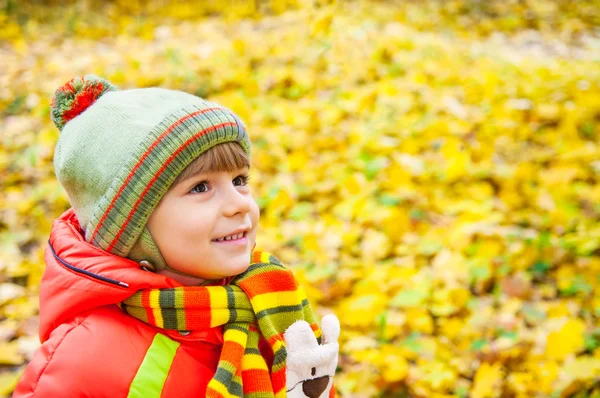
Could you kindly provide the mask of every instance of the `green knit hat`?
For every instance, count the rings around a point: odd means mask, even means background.
[[[93,75],[74,78],[55,91],[51,107],[51,117],[61,132],[55,151],[54,162],[56,176],[66,191],[88,242],[111,253],[137,261],[147,260],[158,269],[168,268],[146,227],[147,221],[160,200],[180,173],[201,154],[216,145],[227,142],[238,142],[250,157],[250,141],[244,124],[231,110],[188,93],[156,87],[126,90],[120,90],[110,82]]]

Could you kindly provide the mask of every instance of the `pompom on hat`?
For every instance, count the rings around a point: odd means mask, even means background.
[[[54,162],[56,176],[67,194],[88,242],[113,254],[139,261],[147,260],[157,269],[168,268],[146,227],[147,221],[160,200],[180,173],[200,155],[216,145],[227,142],[238,142],[250,157],[250,143],[246,128],[238,116],[225,107],[184,92],[156,87],[126,90],[120,90],[108,81],[94,75],[85,75],[71,80],[56,90],[51,105],[51,118],[61,132],[55,149]]]
[[[77,77],[68,82],[58,89],[56,91],[53,97],[51,105],[51,116],[53,121],[59,130],[62,130],[63,126],[70,120],[77,116],[85,110],[107,91],[114,91],[119,89],[109,82],[101,78],[91,75],[84,77]]]

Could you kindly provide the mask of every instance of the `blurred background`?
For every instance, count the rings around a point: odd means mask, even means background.
[[[38,345],[38,286],[44,267],[42,254],[53,220],[70,206],[54,175],[52,159],[58,132],[48,114],[53,91],[73,76],[94,73],[124,88],[159,86],[187,91],[231,107],[247,123],[253,144],[251,189],[262,210],[258,245],[292,266],[320,314],[335,311],[342,323],[340,363],[336,383],[342,397],[600,397],[600,4],[596,1],[539,0],[305,1],[37,1],[0,0],[0,396],[8,396]]]

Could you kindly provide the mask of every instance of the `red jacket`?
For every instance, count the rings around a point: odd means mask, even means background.
[[[187,335],[154,327],[124,313],[117,304],[140,289],[177,287],[182,285],[173,279],[143,270],[137,262],[110,254],[86,242],[73,211],[69,210],[54,222],[45,256],[46,267],[40,287],[40,337],[42,345],[26,369],[13,394],[13,398],[30,397],[197,397],[204,396],[206,388],[216,369],[223,340],[222,327],[194,331]],[[267,357],[271,355],[268,346],[262,341],[261,350]]]

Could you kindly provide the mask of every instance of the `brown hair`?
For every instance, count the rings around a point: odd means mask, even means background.
[[[194,175],[209,172],[231,172],[246,167],[250,167],[249,158],[239,143],[235,142],[226,142],[217,145],[204,152],[184,169],[175,180],[172,186],[176,185],[180,182]]]

